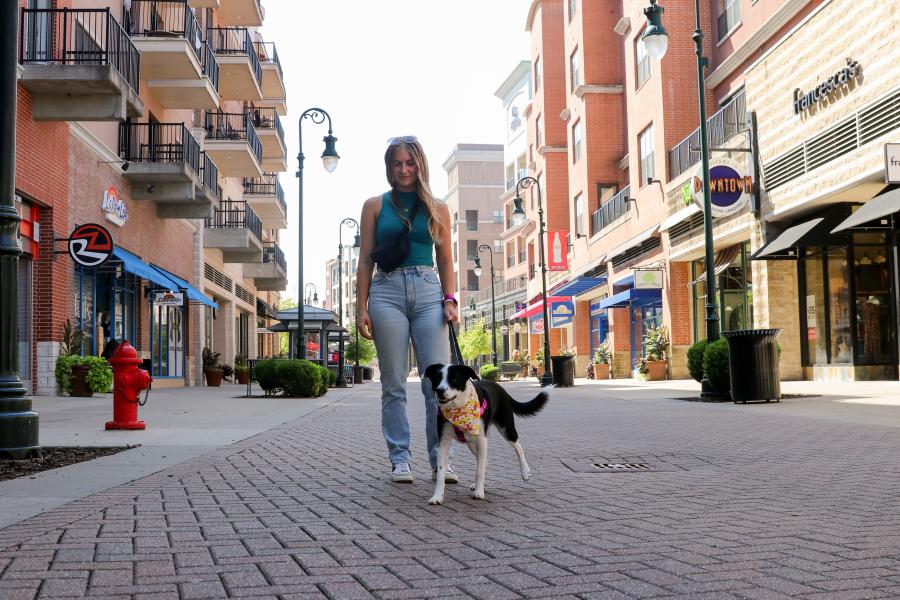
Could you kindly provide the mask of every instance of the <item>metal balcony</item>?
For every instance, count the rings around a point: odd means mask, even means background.
[[[275,108],[256,107],[247,110],[259,137],[263,150],[262,166],[264,171],[271,172],[287,172],[287,152],[282,124]]]
[[[217,57],[220,67],[220,95],[223,100],[233,100],[257,102],[263,99],[262,88],[262,67],[256,50],[252,41],[250,32],[244,27],[207,28],[207,40]]]
[[[244,277],[255,279],[254,284],[258,291],[283,291],[287,289],[286,259],[280,247],[274,242],[263,242],[263,258],[262,263],[244,265]]]
[[[212,186],[212,181],[217,178],[215,162],[201,159],[200,145],[183,123],[121,123],[119,130],[119,156],[128,164],[122,175],[131,182],[131,198],[140,201],[154,201],[160,218],[204,218],[209,216],[214,197],[204,191],[206,181]]]
[[[591,216],[590,235],[593,236],[627,213],[630,207],[628,200],[630,192],[630,186],[626,186],[606,202],[597,210],[593,212]]]
[[[126,32],[108,9],[21,9],[18,59],[23,68],[21,83],[32,95],[32,118],[38,121],[120,121],[143,114],[144,106],[139,96],[141,56]]]
[[[286,89],[284,83],[283,73],[275,43],[259,41],[254,43],[262,68],[262,90],[263,98],[257,105],[275,108],[279,115],[283,116],[287,115],[286,100]]]
[[[257,27],[262,25],[265,13],[259,0],[219,0],[220,2],[218,17],[220,23],[227,26]]]
[[[131,0],[131,7],[126,9],[126,28],[141,54],[142,62],[142,77],[150,87],[172,87],[172,81],[204,82],[204,45],[199,24],[193,11],[185,0]]]
[[[262,165],[263,156],[261,142],[249,114],[242,113],[231,113],[207,112],[204,125],[206,133],[205,149],[218,166],[220,174],[225,177],[259,177],[263,174]]]
[[[287,205],[284,198],[284,192],[279,181],[277,174],[264,174],[261,178],[247,178],[243,180],[244,193],[243,197],[262,221],[264,227],[271,229],[287,229]]]
[[[213,212],[212,217],[206,219],[204,235],[204,248],[215,248],[221,250],[224,263],[260,263],[263,258],[262,241],[262,226],[258,217],[245,201],[224,200]]]

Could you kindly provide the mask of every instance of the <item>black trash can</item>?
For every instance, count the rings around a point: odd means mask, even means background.
[[[726,332],[722,334],[726,339],[729,347],[729,365],[732,401],[736,402],[780,400],[780,389],[779,360],[776,340],[783,329],[758,329]]]
[[[555,384],[559,387],[569,387],[574,386],[575,368],[574,356],[551,356],[551,365]]]
[[[364,380],[363,374],[365,373],[362,366],[357,367],[355,365],[353,368],[353,384],[363,384]]]
[[[366,380],[372,380],[374,375],[374,369],[371,367],[363,367],[363,379]]]

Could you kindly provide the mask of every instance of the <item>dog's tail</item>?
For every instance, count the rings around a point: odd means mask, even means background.
[[[510,398],[510,403],[513,411],[516,415],[523,416],[528,416],[536,414],[543,409],[550,397],[550,393],[555,386],[549,386],[543,390],[535,397],[531,400],[523,403]]]

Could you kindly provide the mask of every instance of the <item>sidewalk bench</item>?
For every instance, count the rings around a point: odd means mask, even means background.
[[[519,363],[501,362],[499,366],[500,373],[501,377],[506,377],[511,380],[515,380],[522,371],[522,367]]]

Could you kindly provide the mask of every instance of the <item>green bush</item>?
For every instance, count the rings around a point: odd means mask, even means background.
[[[94,356],[85,356],[61,354],[58,358],[55,369],[56,380],[63,395],[68,394],[71,390],[71,382],[72,368],[76,366],[88,365],[89,369],[85,378],[88,388],[95,393],[106,393],[112,391],[113,375],[112,369],[105,358]]]
[[[327,391],[329,386],[329,375],[331,371],[325,367],[316,364],[315,367],[316,367],[319,379],[319,383],[317,396],[321,396],[328,392]]]
[[[282,388],[279,384],[277,364],[283,361],[269,359],[267,360],[261,360],[257,362],[254,368],[254,377],[266,395],[273,395],[281,392]]]
[[[708,344],[708,340],[704,339],[697,342],[690,347],[687,353],[687,366],[691,377],[698,382],[702,381],[704,373],[703,366],[704,353]]]
[[[709,344],[708,344],[704,353],[703,362],[703,369],[710,383],[715,390],[722,393],[728,393],[730,388],[729,354],[727,342],[723,337]]]
[[[492,381],[498,381],[500,375],[500,371],[498,367],[494,365],[490,364],[485,364],[480,369],[480,377],[487,380]]]
[[[258,361],[254,368],[254,376],[266,395],[282,394],[289,397],[317,397],[323,395],[327,390],[329,381],[333,382],[334,377],[330,370],[309,361],[301,360],[268,359]]]

